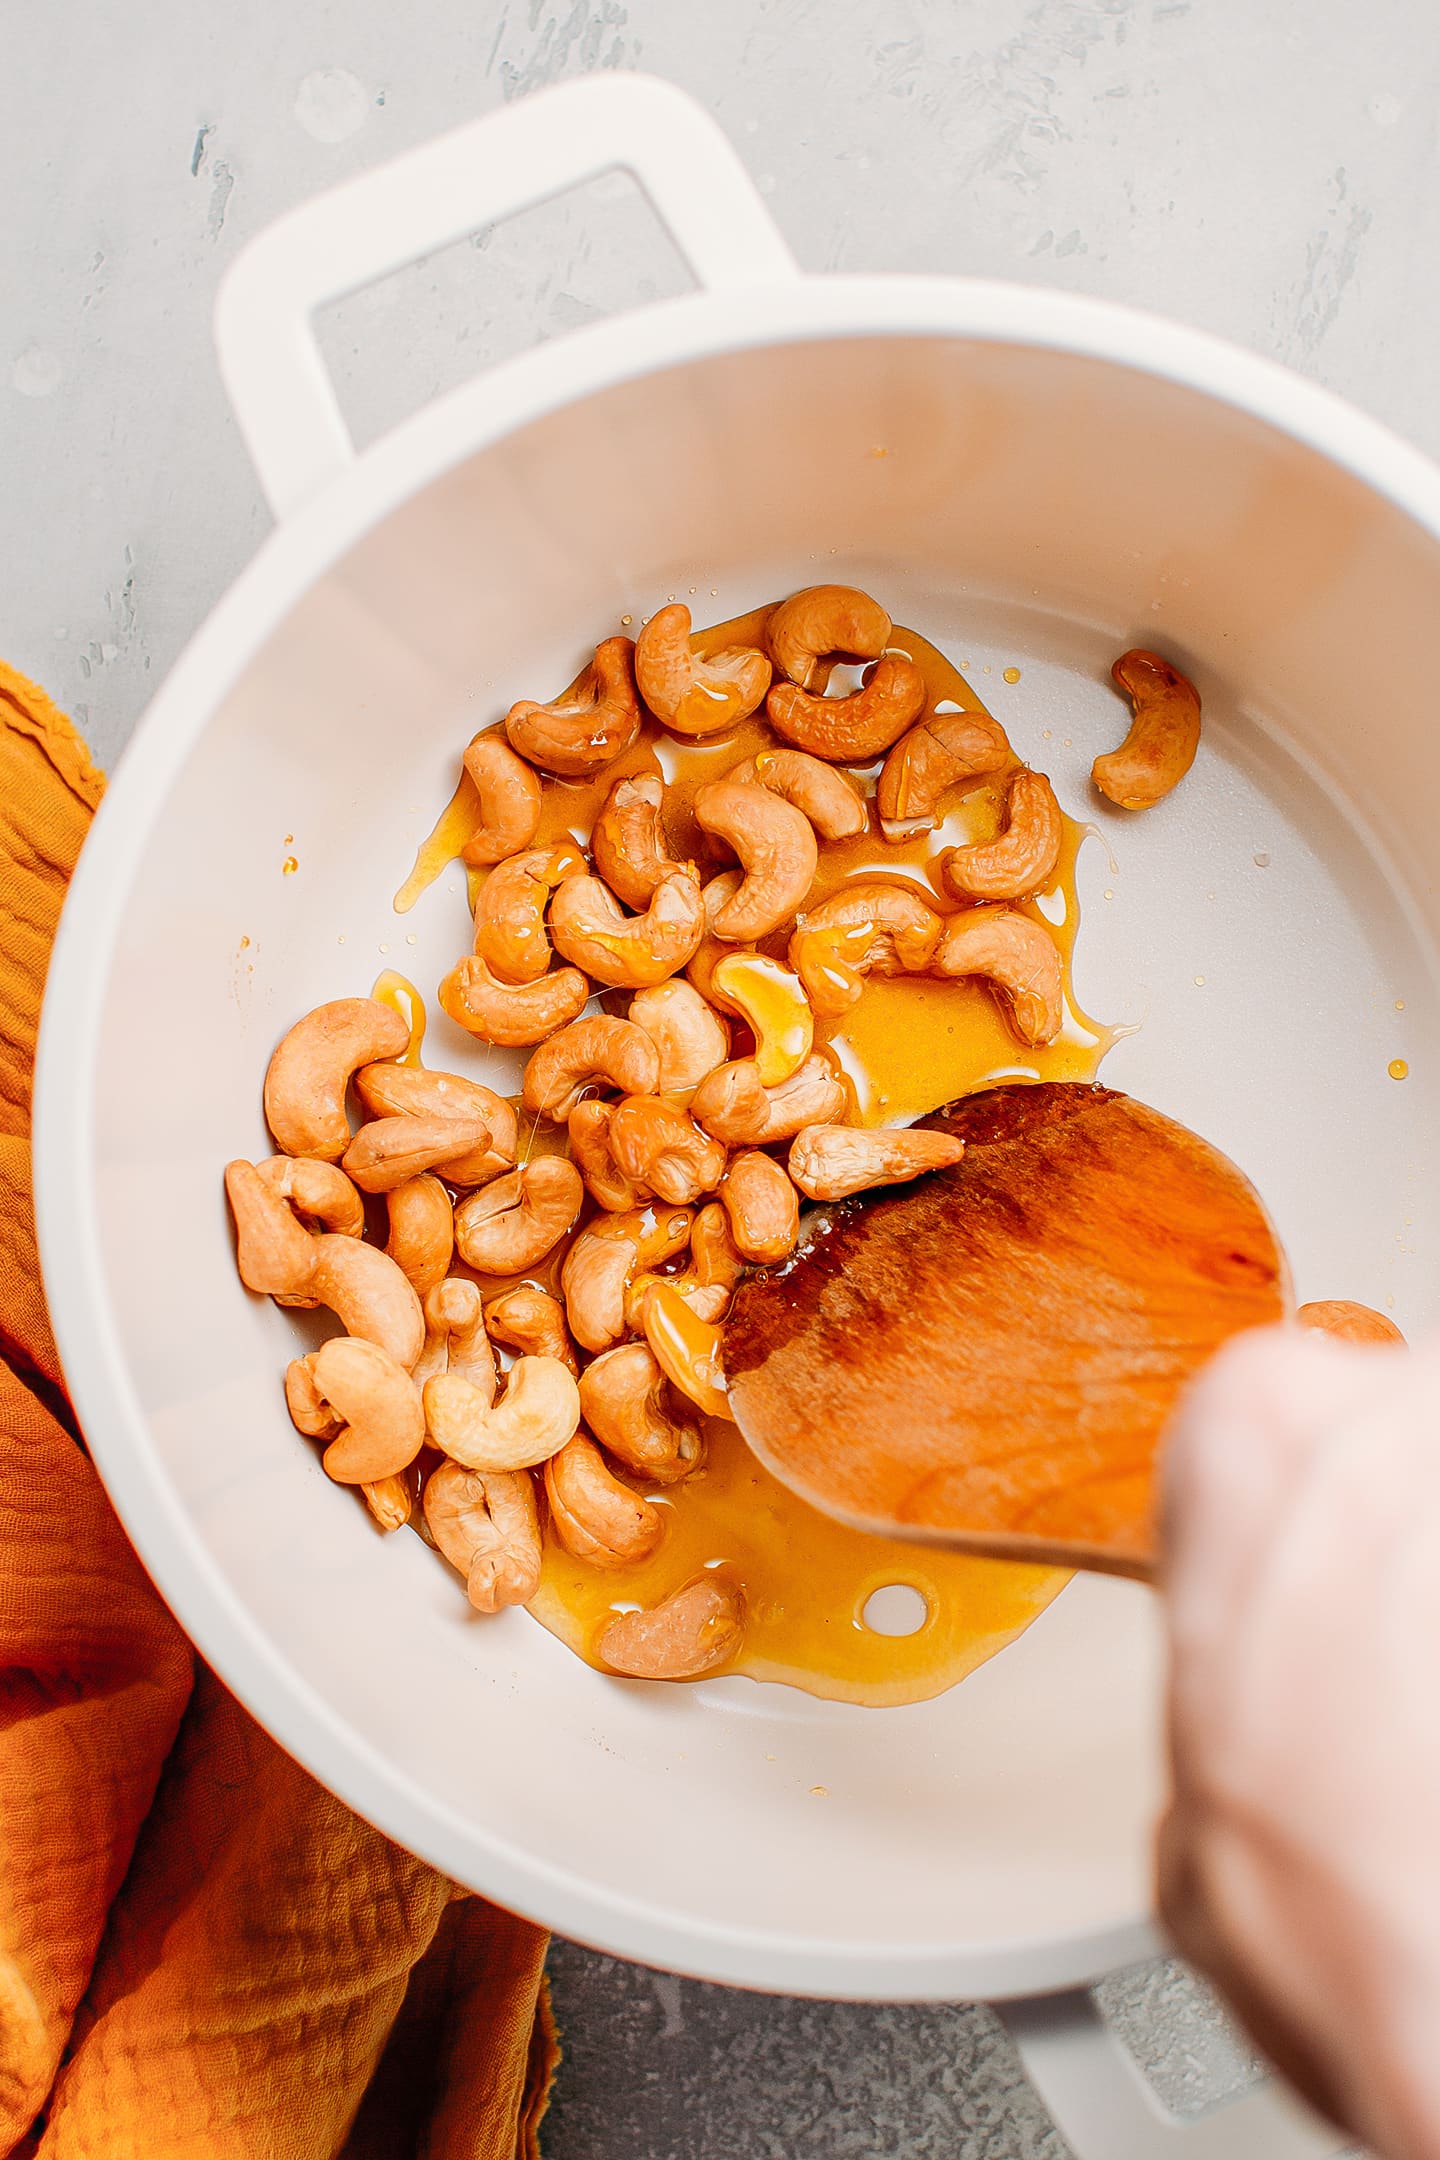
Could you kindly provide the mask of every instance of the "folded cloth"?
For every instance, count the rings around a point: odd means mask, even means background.
[[[558,2054],[543,1981],[544,1932],[456,1887],[349,1812],[285,1755],[197,1659],[133,1555],[75,1432],[40,1287],[29,1175],[30,1090],[41,992],[61,899],[103,784],[74,729],[34,685],[0,665],[0,2135],[0,2151],[50,2160],[497,2160],[538,2160],[537,2130]]]

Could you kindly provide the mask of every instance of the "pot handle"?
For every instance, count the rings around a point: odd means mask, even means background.
[[[1200,2117],[1177,2117],[1162,2105],[1125,2046],[1109,2028],[1089,1992],[1078,1990],[993,2005],[1017,2049],[1023,2068],[1077,2160],[1328,2160],[1351,2149],[1343,2135],[1314,2115],[1276,2079]]]
[[[752,286],[793,278],[798,268],[730,142],[709,114],[680,89],[656,78],[615,71],[531,95],[342,184],[288,212],[248,243],[222,279],[213,322],[222,376],[261,484],[278,520],[290,514],[346,469],[356,455],[313,332],[316,310],[477,230],[619,166],[634,174],[702,289]]]

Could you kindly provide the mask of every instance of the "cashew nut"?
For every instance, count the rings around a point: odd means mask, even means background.
[[[789,1175],[794,1184],[813,1201],[833,1201],[876,1186],[899,1183],[958,1162],[965,1151],[965,1142],[950,1135],[921,1129],[860,1129],[838,1125],[815,1125],[797,1134],[788,1156]]]
[[[729,1029],[706,999],[687,981],[672,980],[637,992],[630,1002],[628,1018],[651,1036],[659,1054],[658,1093],[687,1099],[705,1076],[728,1057]],[[727,957],[734,957],[730,948],[722,948]]]
[[[1331,1335],[1341,1340],[1357,1343],[1384,1344],[1405,1343],[1405,1337],[1393,1321],[1371,1308],[1351,1301],[1312,1301],[1297,1308],[1296,1319],[1302,1327]]]
[[[649,1034],[630,1021],[598,1015],[566,1025],[538,1047],[527,1063],[523,1081],[523,1100],[526,1110],[564,1124],[588,1087],[599,1084],[627,1093],[646,1094],[656,1092],[660,1057]]]
[[[662,1485],[678,1482],[700,1466],[705,1452],[701,1432],[688,1416],[689,1407],[674,1392],[648,1346],[642,1342],[626,1343],[595,1358],[580,1375],[579,1397],[583,1419],[599,1442],[613,1455],[634,1470]]]
[[[398,1474],[414,1460],[425,1439],[425,1421],[420,1394],[407,1370],[375,1343],[343,1336],[332,1338],[308,1356],[293,1362],[287,1374],[287,1401],[293,1387],[297,1401],[303,1397],[299,1378],[290,1380],[296,1365],[302,1368],[315,1404],[328,1411],[340,1427],[322,1457],[325,1472],[337,1482],[351,1484],[371,1483]]]
[[[1011,761],[1012,753],[1003,727],[985,712],[962,711],[932,714],[918,721],[895,743],[886,758],[877,785],[876,806],[886,839],[897,840],[915,831],[930,829],[938,822],[942,800],[950,789],[1002,770]]]
[[[567,967],[556,970],[529,984],[517,987],[500,982],[479,955],[467,955],[440,981],[438,1000],[449,1018],[477,1038],[500,1047],[522,1047],[540,1042],[579,1016],[590,995],[589,981],[578,969]]]
[[[777,732],[798,748],[832,762],[865,763],[884,753],[924,710],[928,691],[921,671],[906,656],[887,653],[868,671],[860,689],[843,698],[817,695],[788,682],[772,687],[767,699],[767,717]]]
[[[627,1291],[625,1309],[627,1326],[636,1333],[644,1328],[644,1309],[650,1288],[663,1282],[700,1321],[713,1324],[724,1318],[744,1263],[731,1235],[728,1215],[721,1202],[709,1202],[696,1216],[690,1233],[691,1265],[683,1272],[667,1276],[648,1271],[634,1276]]]
[[[557,1299],[533,1283],[520,1283],[485,1307],[485,1325],[492,1338],[527,1355],[556,1358],[578,1376],[578,1360],[565,1322],[564,1309]]]
[[[479,1611],[490,1615],[508,1606],[527,1604],[539,1588],[543,1552],[534,1484],[527,1471],[482,1473],[453,1461],[438,1465],[424,1484],[423,1508],[426,1524],[438,1550],[465,1577],[468,1602]]]
[[[942,857],[942,874],[947,887],[958,896],[982,900],[1017,899],[1045,890],[1055,871],[1063,840],[1063,816],[1048,777],[1023,767],[1014,773],[1008,793],[1005,831],[995,839],[951,850]]]
[[[479,798],[480,823],[461,852],[466,865],[485,868],[531,846],[543,810],[540,776],[510,746],[498,731],[475,736],[465,751],[462,762]]]
[[[444,1171],[448,1182],[463,1185],[478,1185],[514,1163],[516,1148],[516,1115],[511,1103],[487,1086],[456,1074],[394,1064],[376,1064],[363,1067],[355,1074],[355,1090],[368,1116],[481,1117],[490,1128],[489,1150],[448,1162]]]
[[[588,1191],[602,1209],[614,1213],[632,1209],[650,1196],[648,1187],[625,1174],[616,1160],[611,1143],[611,1130],[616,1104],[589,1099],[578,1103],[567,1121],[570,1153]]]
[[[859,1000],[866,974],[920,973],[929,970],[943,933],[944,919],[912,886],[867,880],[848,884],[802,918],[789,944],[789,957],[817,1014],[838,1018]]]
[[[331,1308],[348,1334],[381,1346],[408,1371],[419,1355],[425,1333],[419,1300],[393,1258],[359,1239],[331,1233],[312,1235],[301,1226],[287,1205],[246,1160],[227,1164],[224,1181],[237,1228],[237,1262],[241,1279],[250,1290],[292,1301],[304,1300]]]
[[[596,1655],[616,1673],[648,1680],[681,1680],[701,1677],[728,1663],[738,1652],[744,1633],[744,1602],[738,1587],[708,1571],[689,1582],[652,1609],[622,1613],[606,1623],[595,1642]]]
[[[532,983],[546,975],[552,954],[545,928],[545,913],[551,894],[564,879],[584,872],[583,858],[573,846],[533,847],[494,866],[480,888],[474,908],[474,949],[500,981],[517,985]]]
[[[799,1205],[796,1190],[785,1170],[773,1158],[754,1148],[733,1155],[719,1189],[736,1248],[745,1259],[760,1264],[776,1264],[792,1252],[799,1235]]]
[[[732,952],[717,963],[712,976],[713,989],[745,1018],[755,1039],[754,1061],[763,1085],[777,1085],[792,1076],[812,1052],[815,1016],[799,976],[774,958],[749,950]]]
[[[612,1474],[593,1440],[582,1430],[544,1464],[544,1478],[552,1526],[561,1544],[575,1557],[602,1567],[623,1567],[646,1559],[658,1544],[664,1530],[662,1513]]]
[[[732,1061],[707,1077],[692,1099],[689,1111],[696,1122],[727,1146],[762,1146],[791,1138],[806,1125],[842,1121],[850,1103],[844,1082],[823,1054],[814,1053],[789,1080],[769,1089],[761,1081],[753,1060]]]
[[[721,940],[715,933],[714,924],[717,913],[739,892],[744,876],[743,870],[736,868],[718,874],[703,885],[701,895],[705,921],[704,935],[685,971],[689,983],[702,998],[723,1011],[731,1010],[721,994],[714,989],[713,975],[719,961],[734,950],[734,946]]]
[[[352,1138],[344,1104],[351,1075],[369,1061],[400,1056],[409,1047],[410,1027],[394,1009],[370,998],[346,998],[320,1005],[290,1028],[270,1059],[264,1083],[264,1117],[283,1153],[337,1162]]]
[[[681,869],[665,852],[662,827],[664,783],[658,772],[627,775],[614,782],[592,828],[590,843],[596,869],[618,899],[633,910],[645,910],[661,880]]]
[[[866,803],[858,782],[834,766],[798,750],[773,747],[761,750],[723,776],[735,784],[758,785],[783,797],[804,814],[820,837],[833,840],[855,837],[867,831]]]
[[[1061,960],[1057,948],[1045,930],[1028,917],[1005,907],[978,907],[948,917],[931,971],[944,978],[979,976],[988,978],[1007,1001],[1015,1033],[1027,1045],[1044,1045],[1056,1039],[1063,1021]]]
[[[559,1359],[521,1356],[510,1369],[505,1394],[498,1404],[487,1403],[484,1392],[453,1370],[428,1378],[423,1389],[425,1421],[433,1442],[454,1461],[484,1472],[525,1470],[547,1459],[572,1437],[581,1419],[576,1379]]]
[[[635,668],[639,691],[649,709],[672,731],[695,739],[730,728],[757,710],[771,681],[770,659],[755,647],[731,646],[703,658],[694,652],[691,637],[691,612],[683,602],[662,607],[641,630],[635,648]]]
[[[707,1416],[732,1419],[723,1362],[723,1334],[719,1327],[702,1319],[672,1282],[653,1273],[645,1278],[647,1287],[638,1307],[641,1327],[650,1350],[671,1384]]]
[[[1190,681],[1157,653],[1133,648],[1114,662],[1111,675],[1132,700],[1134,720],[1118,750],[1095,758],[1091,776],[1100,792],[1119,807],[1135,810],[1151,807],[1174,788],[1192,766],[1200,740],[1201,710],[1199,697]]]
[[[852,661],[879,659],[886,649],[892,630],[891,618],[880,605],[859,589],[831,584],[806,587],[779,604],[770,614],[766,635],[775,664],[788,680],[808,690],[819,681],[822,662],[837,656]]]
[[[689,870],[668,871],[657,885],[644,913],[628,917],[601,878],[575,875],[561,883],[550,906],[550,931],[557,950],[568,960],[611,987],[638,988],[662,982],[687,964],[701,941],[706,922],[699,884]]]
[[[444,1117],[424,1115],[405,1115],[376,1119],[361,1126],[341,1159],[348,1176],[366,1193],[384,1193],[428,1170],[437,1169],[446,1177],[454,1177],[453,1166],[472,1156],[483,1160],[491,1154],[492,1136],[487,1120],[475,1115]]]
[[[395,1261],[421,1300],[447,1275],[453,1251],[453,1207],[448,1193],[439,1179],[426,1172],[391,1188],[387,1196],[389,1231],[385,1251]]]
[[[642,1269],[651,1267],[681,1251],[689,1238],[693,1216],[688,1209],[649,1205],[594,1221],[581,1230],[566,1254],[561,1271],[561,1285],[571,1332],[585,1349],[602,1352],[619,1340],[626,1331],[626,1292],[633,1277]]]
[[[693,813],[702,828],[724,840],[738,858],[745,874],[735,894],[718,906],[709,926],[716,936],[729,943],[751,942],[771,933],[792,916],[808,894],[819,862],[815,831],[807,817],[781,796],[761,787],[723,779],[703,785],[694,796]]]
[[[547,704],[522,699],[510,708],[504,727],[514,749],[543,771],[568,777],[583,777],[595,771],[632,746],[640,733],[643,717],[636,693],[633,664],[634,645],[630,639],[618,635],[600,643],[593,658],[567,690]]]
[[[493,1275],[517,1275],[541,1261],[571,1229],[580,1213],[584,1189],[578,1169],[562,1155],[539,1156],[469,1196],[455,1212],[455,1241],[464,1260],[478,1272]]]
[[[401,1472],[385,1478],[362,1483],[361,1488],[368,1510],[382,1533],[389,1533],[407,1524],[413,1511],[415,1496],[415,1474]]]
[[[608,1146],[622,1174],[673,1205],[687,1205],[715,1187],[725,1167],[725,1148],[695,1125],[685,1112],[657,1095],[630,1095],[615,1107],[608,1135]]]
[[[424,1301],[425,1341],[413,1375],[418,1386],[437,1374],[447,1372],[461,1374],[488,1403],[493,1402],[497,1384],[496,1363],[478,1287],[466,1278],[448,1277],[429,1292]]]
[[[255,1164],[258,1176],[289,1204],[296,1216],[308,1229],[312,1222],[328,1232],[353,1237],[363,1236],[365,1227],[364,1207],[359,1192],[338,1165],[316,1158],[277,1155]]]

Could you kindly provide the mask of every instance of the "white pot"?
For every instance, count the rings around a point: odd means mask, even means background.
[[[226,280],[216,324],[226,380],[280,525],[157,696],[108,794],[66,906],[47,999],[37,1098],[37,1173],[45,1278],[68,1377],[101,1474],[148,1568],[202,1651],[275,1737],[360,1813],[461,1881],[613,1953],[740,1985],[844,1997],[1014,1997],[1075,1989],[1151,1949],[1150,1838],[1160,1796],[1156,1632],[1148,1592],[1078,1580],[1019,1643],[946,1697],[911,1709],[867,1712],[733,1679],[669,1690],[600,1679],[521,1613],[478,1622],[418,1539],[379,1540],[294,1438],[278,1389],[293,1323],[237,1286],[219,1169],[230,1155],[265,1152],[259,1081],[278,1032],[314,1001],[367,990],[383,951],[428,987],[463,945],[463,900],[442,882],[403,923],[388,904],[475,728],[570,673],[589,639],[679,593],[710,619],[822,575],[856,581],[977,668],[1020,742],[1080,802],[1090,757],[1124,730],[1105,666],[1128,643],[1159,642],[1200,680],[1211,722],[1194,776],[1160,811],[1107,825],[1119,872],[1092,849],[1080,982],[1091,1007],[1146,1020],[1108,1071],[1210,1134],[1251,1169],[1282,1223],[1303,1293],[1393,1299],[1403,1322],[1434,1305],[1436,1242],[1414,1199],[1432,1170],[1437,1047],[1432,839],[1440,809],[1440,740],[1429,716],[1440,583],[1440,475],[1378,427],[1310,385],[1206,337],[1085,299],[941,278],[801,279],[728,146],[700,111],[663,84],[612,75],[521,102],[296,211],[251,245]],[[310,323],[319,305],[517,208],[618,163],[636,172],[695,273],[699,291],[530,352],[443,399],[357,459],[319,361]],[[1075,1993],[1011,2008],[1012,2027],[1071,2141],[1089,2153],[1308,2154],[1331,2144],[1267,2093],[1198,2126],[1162,2121]],[[437,1024],[436,1060],[483,1070],[473,1047]]]

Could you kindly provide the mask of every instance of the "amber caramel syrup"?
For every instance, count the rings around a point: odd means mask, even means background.
[[[855,1532],[814,1511],[769,1476],[728,1421],[706,1419],[706,1465],[677,1488],[641,1488],[665,1517],[665,1534],[651,1558],[622,1569],[603,1569],[574,1558],[547,1537],[543,1577],[530,1613],[586,1661],[599,1666],[591,1646],[613,1613],[654,1605],[703,1569],[721,1568],[744,1592],[747,1618],[741,1648],[725,1672],[790,1684],[816,1696],[873,1706],[924,1701],[957,1683],[1021,1634],[1069,1580],[1066,1571],[959,1557]],[[839,1059],[854,1089],[858,1123],[905,1124],[967,1093],[1008,1080],[1089,1080],[1117,1035],[1084,1015],[1073,998],[1071,964],[1079,922],[1075,867],[1087,828],[1067,817],[1061,858],[1051,890],[1019,906],[1048,928],[1062,955],[1065,1021],[1056,1042],[1038,1050],[1019,1044],[990,990],[980,983],[870,977],[858,1004],[838,1023],[817,1023],[816,1035]],[[650,721],[633,747],[588,781],[547,780],[538,844],[570,837],[584,844],[612,783],[627,772],[660,771],[666,780],[665,825],[670,855],[707,865],[708,845],[690,810],[697,787],[775,740],[761,714],[716,739],[681,741]],[[954,799],[938,828],[892,844],[875,832],[823,845],[812,903],[861,876],[910,883],[944,913],[957,906],[940,881],[938,863],[946,849],[991,838],[1000,828],[1008,776],[1001,772]],[[479,820],[472,783],[463,777],[393,903],[403,913],[460,853]],[[919,633],[895,626],[890,649],[908,654],[925,676],[930,709],[988,710],[953,663]],[[926,1618],[911,1635],[877,1633],[863,1618],[872,1593],[895,1583],[910,1586],[925,1600]],[[764,644],[769,605],[696,634],[697,651]],[[412,1025],[411,1057],[417,1060],[425,1019],[418,991],[388,971],[376,988]],[[521,1112],[519,1159],[564,1146],[564,1132]],[[559,1253],[527,1279],[558,1289]],[[761,947],[783,958],[788,931]],[[488,1278],[481,1283],[488,1299],[505,1286]]]

